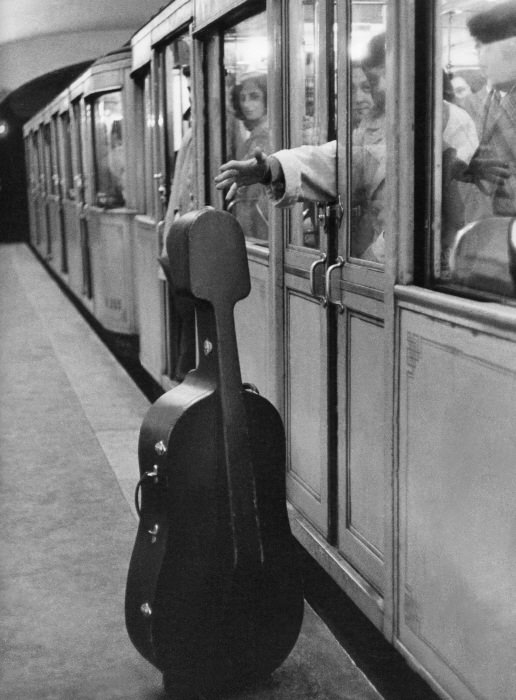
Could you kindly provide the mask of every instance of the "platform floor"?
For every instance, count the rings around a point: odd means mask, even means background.
[[[126,634],[124,620],[124,593],[127,568],[138,525],[132,498],[138,475],[137,442],[139,427],[149,403],[25,244],[0,245],[0,697],[4,700],[164,700],[160,673],[137,654]],[[267,683],[232,697],[236,700],[382,700],[380,696],[316,614],[307,604],[302,632],[291,655]]]

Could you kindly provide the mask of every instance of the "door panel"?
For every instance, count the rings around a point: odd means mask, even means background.
[[[287,219],[283,266],[284,274],[285,417],[288,453],[287,487],[289,500],[325,538],[329,536],[328,483],[329,468],[328,433],[328,309],[319,302],[323,291],[324,264],[327,257],[329,238],[318,216],[323,211],[313,202],[305,201],[292,208]],[[328,57],[333,50],[331,41],[326,43],[329,15],[327,9],[332,3],[306,0],[302,3],[293,0],[289,4],[289,45],[295,48],[289,59],[290,84],[289,89],[289,130],[291,147],[303,144],[316,145],[328,142],[329,82]],[[313,281],[308,280],[313,269]]]
[[[383,515],[384,487],[381,467],[383,460],[383,326],[382,320],[357,309],[348,307],[339,324],[338,348],[340,352],[338,390],[339,440],[339,494],[338,523],[339,550],[378,590],[382,590],[382,563],[384,548],[384,522]]]
[[[384,426],[384,309],[383,299],[385,250],[385,218],[384,195],[387,144],[386,103],[389,99],[390,75],[386,75],[385,52],[385,36],[388,2],[364,3],[357,0],[345,8],[339,7],[338,26],[339,47],[347,48],[339,53],[338,76],[338,115],[347,114],[347,120],[339,119],[337,144],[338,190],[344,213],[340,225],[337,250],[343,265],[332,273],[329,298],[338,308],[336,342],[338,429],[337,466],[338,498],[338,548],[343,557],[382,595],[384,590],[384,529],[385,525]]]
[[[288,462],[287,477],[288,494],[291,500],[297,507],[324,536],[328,533],[327,399],[326,395],[327,367],[326,312],[311,294],[306,281],[290,274],[286,279],[285,302],[286,382],[286,413]]]

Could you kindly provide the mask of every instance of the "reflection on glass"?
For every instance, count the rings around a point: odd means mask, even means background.
[[[257,146],[266,154],[271,153],[267,108],[267,57],[268,49],[265,12],[236,25],[224,32],[224,59],[226,106],[226,160],[251,158]],[[264,186],[259,184],[240,187],[230,207],[230,211],[239,221],[247,238],[259,244],[266,245],[268,240],[268,200]]]
[[[45,175],[45,186],[47,194],[52,193],[52,184],[53,164],[52,159],[51,136],[50,124],[45,124],[43,129],[44,143],[44,153]]]
[[[192,209],[194,204],[193,162],[191,116],[191,49],[189,36],[183,36],[176,39],[166,47],[165,58],[166,135],[167,149],[167,171],[170,177],[170,195],[168,204],[167,221]]]
[[[442,119],[442,133],[435,136],[442,149],[441,174],[442,194],[439,211],[435,214],[436,229],[434,270],[437,278],[489,293],[514,296],[512,250],[510,235],[512,218],[516,216],[516,3],[499,0],[488,4],[469,1],[450,0],[441,3],[440,24],[442,51],[442,99],[436,94],[436,110]]]
[[[82,202],[84,201],[84,189],[82,180],[83,168],[82,139],[82,131],[81,106],[79,101],[75,101],[72,106],[73,122],[74,146],[73,154],[75,154],[74,175],[74,186],[75,198]]]
[[[370,3],[352,2],[352,21],[350,41],[350,70],[351,188],[350,253],[352,257],[383,264],[385,259],[385,230],[384,207],[386,142],[385,123],[386,94],[389,87],[389,80],[385,70],[385,19],[386,7],[384,2]]]
[[[302,4],[295,2],[291,2],[290,42],[292,46],[300,46],[300,50],[291,53],[290,75],[291,89],[290,97],[290,146],[307,145],[320,145],[328,140],[327,124],[328,99],[325,81],[321,79],[324,73],[321,62],[325,57],[325,52],[320,40],[321,25],[318,20],[317,9],[320,5],[314,0],[303,0]],[[319,248],[318,213],[316,203],[306,200],[294,208],[291,215],[290,243],[304,247]]]
[[[154,127],[154,122],[151,99],[151,87],[150,74],[146,73],[141,85],[142,95],[143,137],[142,143],[143,153],[142,159],[144,170],[143,176],[144,198],[144,212],[150,216],[153,212],[153,185],[154,181],[153,177],[152,158],[152,143]]]
[[[95,100],[93,107],[94,145],[96,184],[96,205],[107,208],[120,207],[125,205],[125,158],[123,144],[123,130],[122,97],[120,92],[113,92],[104,95]]]
[[[66,112],[61,115],[63,155],[64,175],[64,181],[63,186],[65,190],[65,197],[73,199],[75,195],[75,191],[73,187],[72,141],[71,126],[70,114]]]

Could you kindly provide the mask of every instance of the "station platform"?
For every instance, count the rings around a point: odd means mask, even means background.
[[[13,700],[165,700],[160,673],[136,652],[125,631],[124,602],[126,574],[138,523],[132,497],[138,477],[137,446],[139,427],[150,403],[27,246],[19,243],[0,246],[0,519],[0,641],[0,698]],[[232,696],[233,700],[383,700],[381,696],[311,607],[306,603],[303,627],[297,644],[284,664],[262,685]]]

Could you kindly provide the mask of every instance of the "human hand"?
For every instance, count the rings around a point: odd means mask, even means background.
[[[498,186],[503,184],[511,176],[511,171],[508,163],[493,157],[491,153],[485,149],[478,149],[465,171],[468,179],[477,183],[481,180],[491,183]]]
[[[238,161],[232,160],[220,166],[219,173],[214,179],[216,184],[216,188],[220,190],[229,188],[226,196],[226,200],[231,200],[239,187],[264,182],[270,172],[270,168],[267,157],[258,146],[254,151],[252,159]]]

